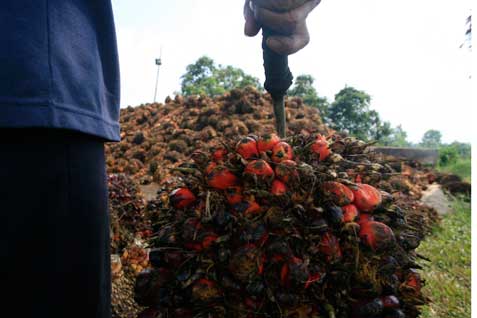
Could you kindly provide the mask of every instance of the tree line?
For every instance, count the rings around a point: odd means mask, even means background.
[[[470,144],[455,142],[451,144],[443,144],[441,131],[430,129],[423,136],[420,143],[414,144],[408,141],[406,132],[400,124],[393,128],[389,122],[382,120],[378,112],[370,108],[371,96],[366,92],[347,85],[336,94],[332,103],[325,97],[319,96],[314,84],[314,78],[310,75],[304,74],[296,77],[288,95],[302,98],[305,104],[318,109],[324,122],[330,127],[338,131],[345,132],[360,139],[367,141],[376,140],[378,144],[386,146],[411,147],[442,148],[441,153],[447,149],[449,153],[462,155],[470,154]],[[202,56],[194,63],[187,66],[185,74],[181,78],[181,95],[202,95],[215,96],[220,95],[234,88],[243,88],[247,86],[253,86],[260,90],[264,90],[258,78],[245,73],[242,69],[230,66],[217,65],[210,57]]]

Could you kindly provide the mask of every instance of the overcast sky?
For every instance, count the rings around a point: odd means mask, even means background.
[[[306,48],[290,57],[290,68],[295,76],[306,73],[313,75],[318,93],[332,101],[336,93],[346,85],[365,91],[372,96],[371,107],[379,112],[383,120],[390,121],[393,126],[402,125],[410,141],[418,142],[429,128],[442,131],[444,142],[471,141],[471,124],[477,124],[471,110],[470,52],[458,48],[464,40],[465,20],[470,12],[470,0],[402,0],[398,1],[380,0],[324,0],[307,19],[312,39]],[[158,102],[180,90],[180,78],[186,66],[206,54],[220,64],[237,66],[264,81],[260,37],[250,38],[243,36],[243,0],[184,0],[176,1],[154,0],[113,0],[119,48],[122,83],[122,107],[133,106],[153,101],[156,72],[154,60],[163,51],[159,80]]]

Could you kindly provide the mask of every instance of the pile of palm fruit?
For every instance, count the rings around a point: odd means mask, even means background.
[[[121,110],[120,122],[122,131],[121,142],[109,144],[106,149],[108,173],[123,173],[132,177],[140,183],[145,184],[152,182],[159,183],[171,176],[169,169],[187,160],[196,148],[206,149],[216,145],[218,140],[235,138],[240,135],[255,134],[263,134],[275,131],[272,101],[268,95],[264,94],[252,87],[241,90],[233,90],[223,95],[211,98],[204,96],[193,96],[185,97],[178,95],[173,99],[167,98],[164,103],[147,104],[136,107],[129,107]],[[302,130],[327,132],[327,128],[323,124],[317,108],[305,106],[301,99],[290,97],[286,103],[286,114],[289,125],[289,133],[299,134]]]
[[[415,251],[426,231],[430,211],[406,203],[403,192],[393,190],[393,179],[401,174],[366,150],[368,143],[338,134],[301,133],[282,140],[273,134],[250,135],[231,142],[219,143],[213,148],[205,147],[194,150],[189,161],[181,161],[174,167],[179,177],[166,185],[147,206],[146,215],[152,223],[152,233],[148,240],[150,250],[148,256],[151,266],[138,275],[135,287],[135,300],[145,308],[139,318],[184,317],[289,317],[380,317],[385,318],[418,317],[420,306],[428,301],[421,292],[424,283],[417,271],[420,267],[416,261],[420,256]]]
[[[140,306],[134,301],[134,287],[136,275],[144,269],[149,267],[148,254],[144,244],[146,238],[152,233],[150,222],[145,214],[145,201],[136,182],[125,174],[113,174],[108,176],[110,221],[110,234],[112,284],[112,318],[135,318],[141,310]]]

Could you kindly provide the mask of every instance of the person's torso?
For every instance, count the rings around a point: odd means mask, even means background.
[[[6,124],[7,116],[10,123],[14,119],[14,114],[21,109],[18,122],[24,122],[23,113],[38,116],[40,108],[51,114],[42,120],[39,126],[48,126],[49,116],[53,126],[65,126],[60,128],[76,129],[76,126],[84,126],[84,132],[99,135],[107,139],[118,139],[119,93],[119,72],[114,21],[110,0],[2,0],[0,5],[0,126],[14,126],[14,123]],[[75,120],[74,114],[78,114],[79,123],[66,123]],[[101,127],[102,123],[109,126],[103,132]],[[1,116],[5,115],[3,123]],[[35,119],[30,120],[35,124]]]

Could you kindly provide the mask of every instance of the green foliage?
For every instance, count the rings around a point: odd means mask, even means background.
[[[392,128],[391,129],[391,134],[384,138],[380,141],[380,144],[384,146],[403,147],[410,147],[411,143],[407,141],[407,134],[403,129],[401,125],[396,126],[398,127]]]
[[[234,88],[243,88],[247,86],[253,86],[262,89],[258,79],[245,73],[242,69],[229,66],[216,65],[212,59],[206,56],[204,56],[199,58],[196,62],[187,66],[185,74],[181,77],[182,81],[181,86],[181,93],[186,96],[193,95],[202,95],[215,96],[220,95]]]
[[[471,176],[471,145],[468,143],[461,143],[456,141],[450,144],[441,146],[439,150],[439,164],[438,168],[440,171],[455,174],[459,176],[466,181],[470,182]]]
[[[453,204],[453,208],[454,212],[444,217],[440,225],[434,231],[433,235],[427,238],[418,249],[418,253],[431,259],[431,263],[421,263],[424,267],[422,273],[423,277],[426,281],[425,289],[432,301],[429,305],[424,307],[422,317],[426,318],[435,317],[453,317],[457,318],[466,317],[470,317],[471,311],[471,211],[470,204],[462,199],[456,199]]]
[[[347,132],[352,135],[364,140],[381,140],[389,136],[392,132],[389,122],[382,122],[377,112],[369,108],[371,97],[363,91],[358,90],[352,87],[346,87],[335,95],[335,100],[329,107],[327,116],[329,123],[335,130]]]
[[[438,170],[442,172],[451,173],[460,176],[464,181],[471,182],[471,159],[472,158],[469,157],[465,158],[460,158],[454,163],[453,163],[446,165],[440,165],[438,166]]]
[[[318,94],[313,84],[315,79],[310,75],[303,74],[296,77],[293,87],[289,90],[288,95],[302,98],[305,104],[309,106],[315,107],[319,109],[322,118],[326,123],[326,120],[329,104],[326,98],[318,96]]]
[[[442,135],[440,131],[431,129],[431,130],[426,131],[422,138],[421,143],[420,142],[421,147],[430,148],[437,148],[441,145],[441,141]]]
[[[444,146],[439,149],[439,163],[442,167],[447,165],[456,163],[459,156],[458,150],[454,147],[449,145],[450,146]]]
[[[448,146],[450,146],[456,149],[457,153],[458,153],[459,157],[464,158],[470,158],[471,156],[471,144],[469,143],[463,143],[455,141]]]

